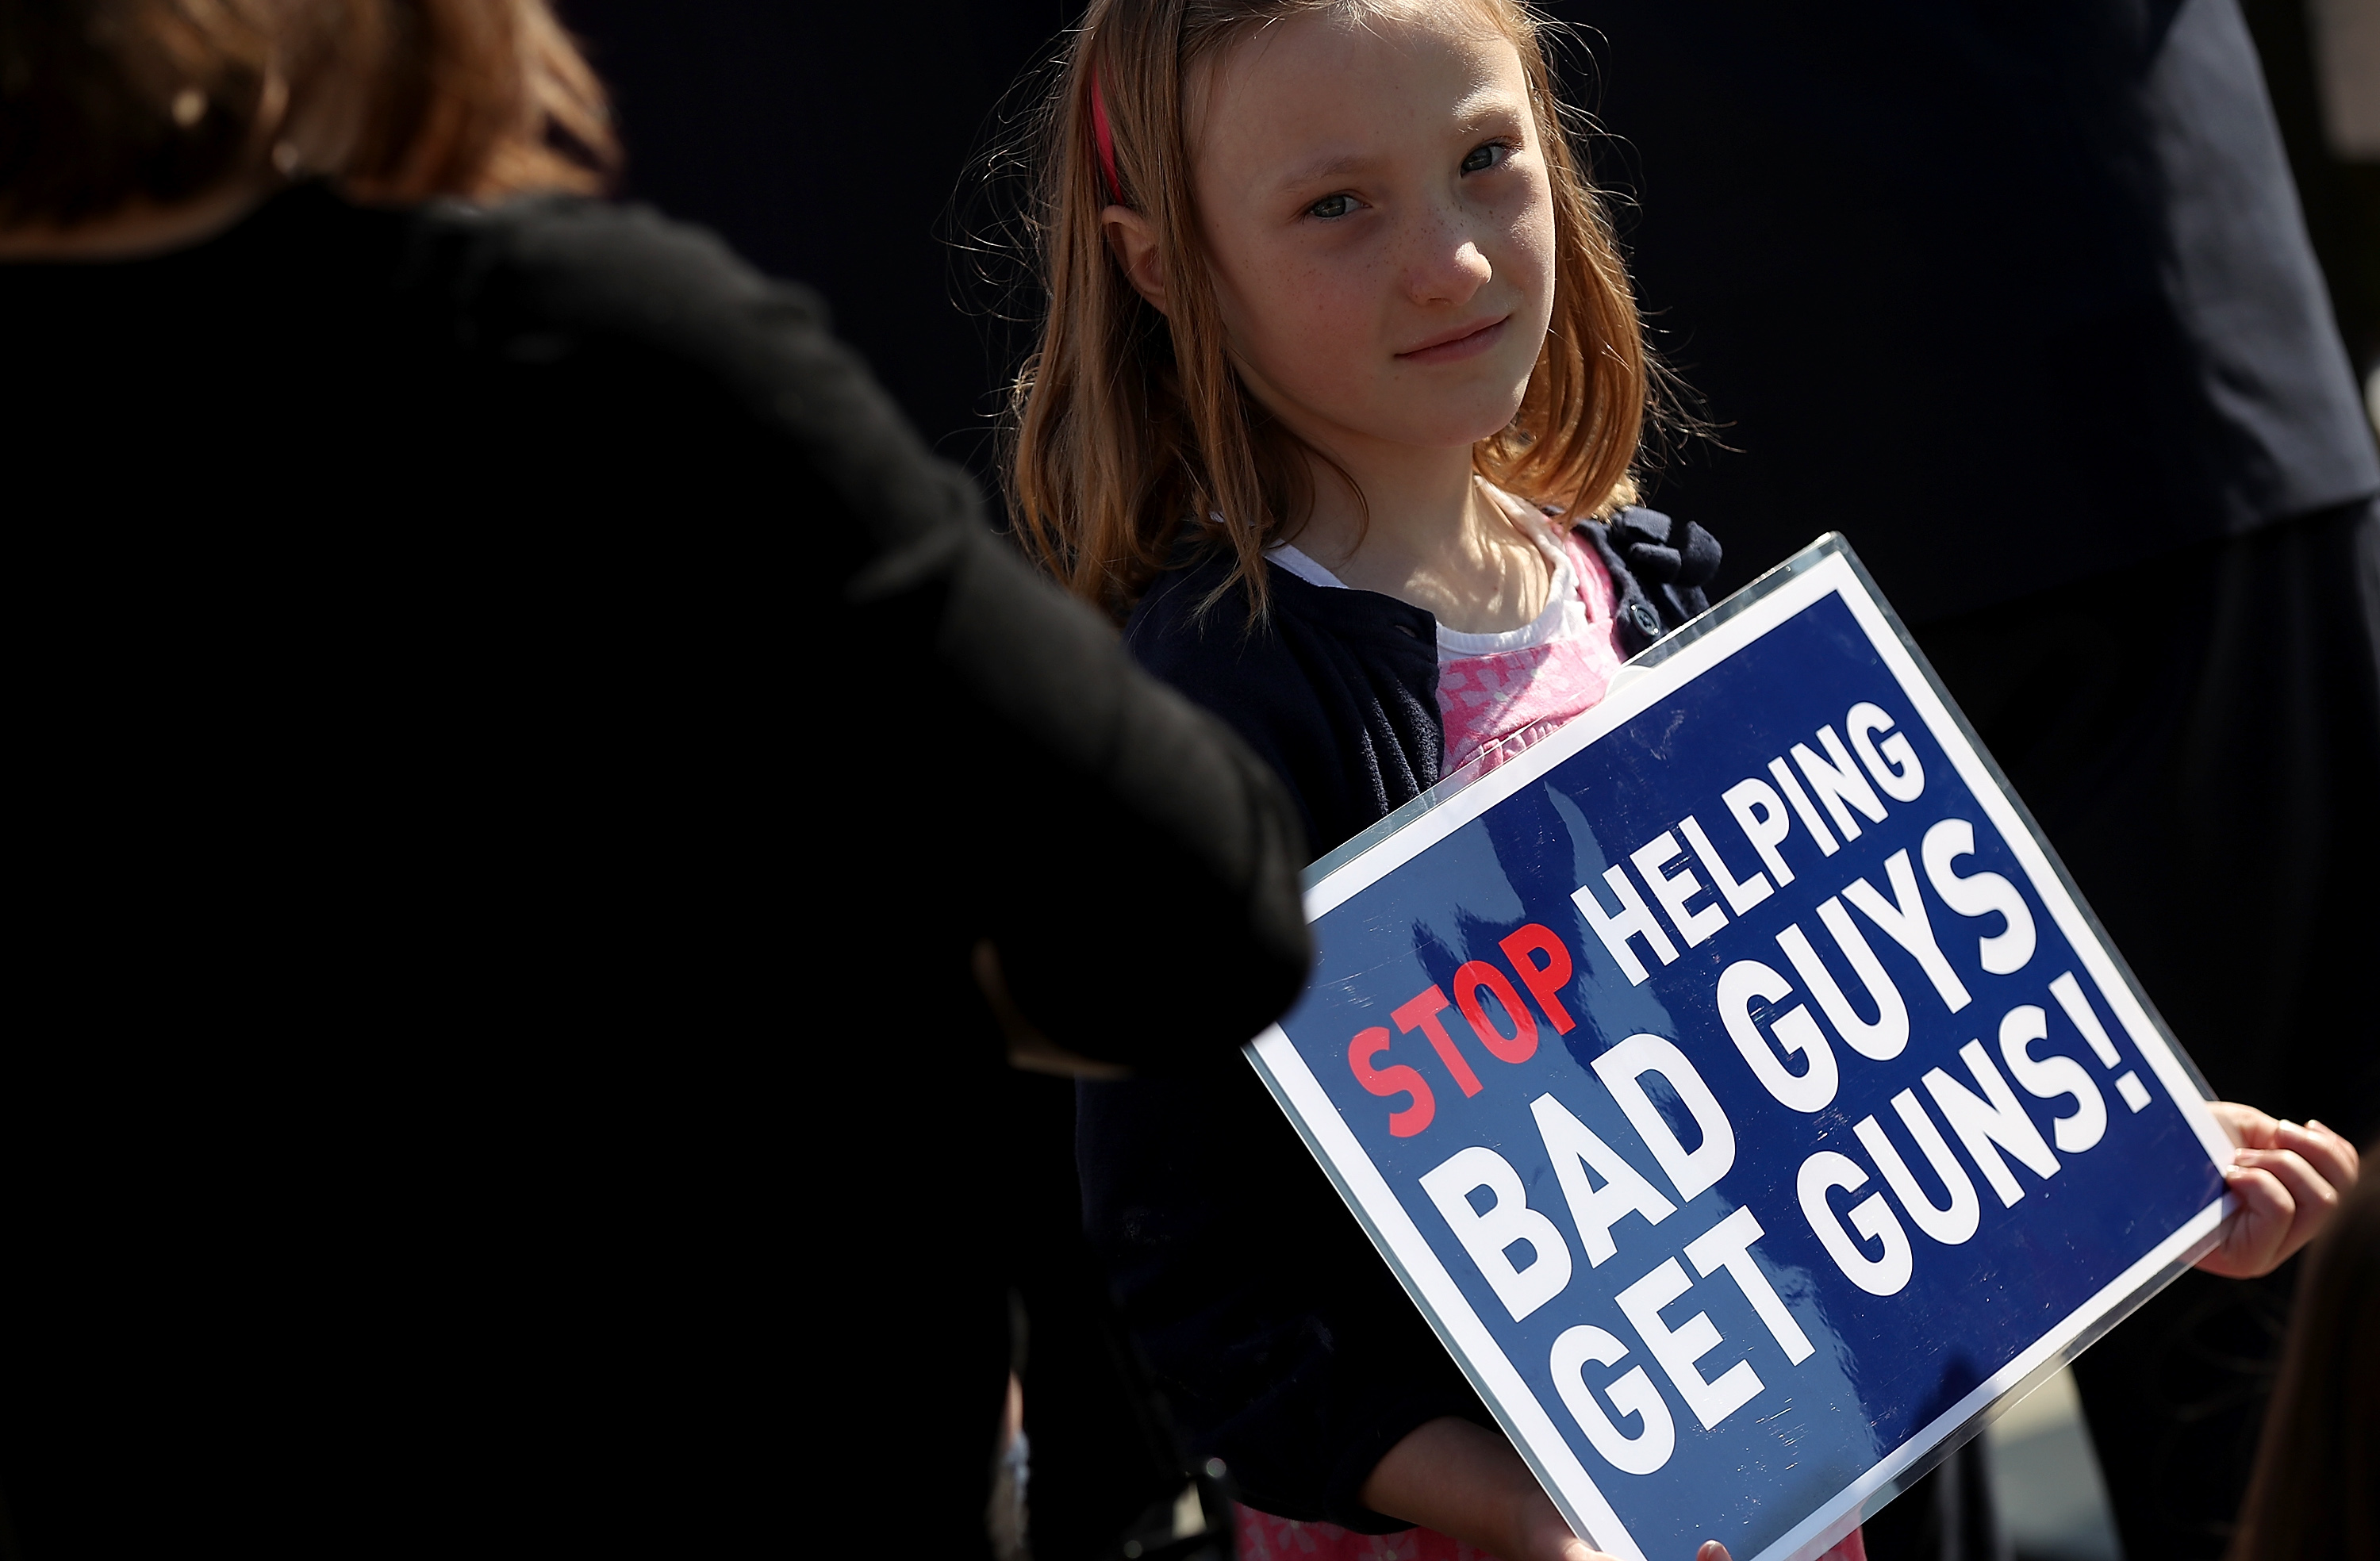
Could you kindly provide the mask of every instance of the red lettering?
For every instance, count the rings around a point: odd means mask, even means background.
[[[1409,1033],[1418,1029],[1427,1036],[1465,1096],[1475,1095],[1484,1087],[1438,1016],[1451,1005],[1442,989],[1435,986],[1392,1010],[1392,1017],[1402,1031]]]
[[[1572,979],[1573,967],[1571,953],[1558,937],[1541,924],[1527,924],[1501,940],[1500,946],[1519,977],[1538,1003],[1558,1034],[1566,1034],[1575,1023],[1563,1005],[1560,994]],[[1540,966],[1526,956],[1540,952],[1546,961]]]
[[[1500,1060],[1515,1064],[1526,1061],[1536,1053],[1539,1030],[1535,1018],[1500,970],[1483,962],[1473,961],[1457,969],[1453,980],[1456,1004],[1483,1045]],[[1483,986],[1495,997],[1515,1024],[1514,1034],[1507,1037],[1487,1018],[1478,993]]]
[[[1367,1092],[1384,1097],[1406,1092],[1412,1097],[1409,1107],[1390,1113],[1389,1124],[1391,1134],[1400,1137],[1415,1136],[1427,1127],[1435,1115],[1434,1095],[1423,1076],[1410,1065],[1395,1064],[1382,1070],[1373,1066],[1374,1059],[1392,1044],[1388,1028],[1375,1026],[1360,1032],[1351,1044],[1349,1060],[1355,1077]]]

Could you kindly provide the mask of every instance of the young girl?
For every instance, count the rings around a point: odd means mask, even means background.
[[[1647,371],[1635,309],[1607,227],[1564,136],[1533,17],[1513,0],[1100,0],[1076,36],[1054,136],[1042,236],[1051,303],[1045,338],[1016,389],[1009,499],[1022,536],[1055,575],[1121,616],[1143,661],[1233,724],[1290,781],[1318,853],[1450,775],[1489,768],[1598,701],[1623,659],[1698,610],[1719,553],[1706,533],[1633,506],[1630,472],[1647,404]],[[1385,1555],[1372,1534],[1424,1524],[1392,1554],[1453,1556],[1474,1544],[1509,1561],[1585,1555],[1251,1074],[1086,1085],[1078,1137],[1089,1226],[1196,1456],[1224,1458],[1248,1503],[1242,1541],[1251,1554]]]

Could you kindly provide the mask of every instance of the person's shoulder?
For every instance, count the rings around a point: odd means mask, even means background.
[[[761,274],[710,231],[666,218],[649,208],[579,197],[544,196],[487,207],[432,203],[416,212],[418,290],[453,296],[479,357],[548,382],[573,381],[571,399],[604,426],[624,426],[646,444],[674,440],[681,469],[695,478],[705,450],[761,453],[790,498],[817,484],[890,539],[979,515],[979,502],[966,476],[931,454],[860,357],[834,336],[827,306],[809,287]]]
[[[808,290],[768,279],[709,228],[666,216],[646,204],[576,195],[531,195],[484,207],[443,201],[422,208],[425,221],[470,236],[522,275],[545,281],[568,301],[619,310],[624,316],[669,311],[657,306],[646,283],[659,282],[673,290],[735,306],[775,296],[823,317],[823,308]]]
[[[441,201],[417,208],[405,282],[446,296],[492,327],[510,322],[634,342],[673,356],[717,357],[724,368],[755,354],[757,323],[776,338],[828,340],[832,325],[825,304],[807,287],[764,276],[707,229],[669,219],[650,208],[576,196],[531,196],[491,206]]]

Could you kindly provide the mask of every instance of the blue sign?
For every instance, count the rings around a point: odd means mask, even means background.
[[[2012,796],[1838,538],[1828,538],[1630,666],[1599,707],[1475,784],[1421,803],[1317,866],[1307,896],[1321,960],[1300,1005],[1249,1048],[1257,1067],[1378,1247],[1580,1535],[1626,1561],[1684,1556],[1713,1536],[1746,1561],[1812,1556],[2205,1250],[2228,1207],[2220,1168],[2229,1153],[2193,1075]]]

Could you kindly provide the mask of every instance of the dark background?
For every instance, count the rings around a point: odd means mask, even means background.
[[[1081,6],[1073,0],[944,0],[896,8],[748,0],[562,0],[559,9],[611,89],[627,163],[622,194],[716,230],[759,269],[816,286],[832,305],[839,332],[860,350],[938,450],[988,478],[991,467],[990,427],[1014,333],[994,332],[984,288],[959,285],[960,255],[945,239],[960,217],[953,199],[969,160],[993,138],[995,106],[1022,74],[1056,50],[1062,30]]]
[[[1004,295],[951,239],[984,224],[988,205],[968,164],[1017,125],[995,113],[1022,75],[1055,53],[1077,0],[938,0],[898,7],[787,5],[781,0],[561,0],[561,10],[613,90],[627,161],[623,194],[715,229],[763,271],[808,282],[831,300],[841,333],[861,350],[935,447],[992,483],[992,426],[1005,373],[1028,345],[1022,332],[995,319]],[[2360,378],[2380,360],[2380,163],[2340,163],[2325,147],[2304,0],[2244,0],[2313,239]],[[1597,176],[1616,190],[1623,237],[1645,219],[1643,174],[1621,124],[1597,149]],[[1694,345],[1662,328],[1676,314],[1659,276],[1640,277],[1660,345],[1692,383]],[[1699,463],[1729,458],[1706,447],[1675,466],[1668,481],[1674,500]],[[1730,558],[1726,588],[1771,561]],[[1573,71],[1572,94],[1599,104],[1597,82]],[[1651,498],[1660,503],[1665,479],[1656,474]],[[1709,406],[1709,416],[1725,424],[1730,408]],[[1011,109],[1030,105],[1028,92],[1012,95]],[[1592,7],[1553,4],[1557,16]]]

